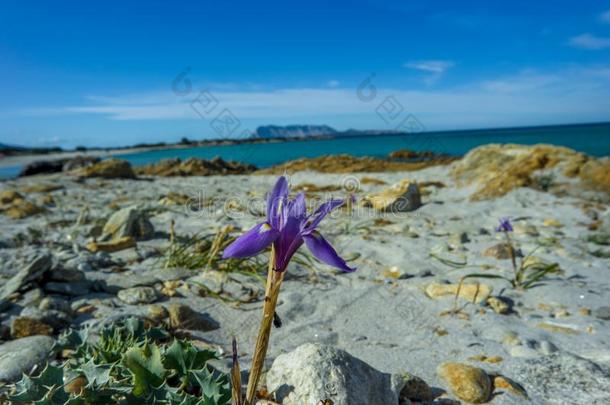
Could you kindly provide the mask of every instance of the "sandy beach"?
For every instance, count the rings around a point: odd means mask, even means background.
[[[520,186],[494,198],[472,198],[481,187],[478,183],[464,185],[466,163],[459,162],[412,171],[339,174],[308,171],[288,173],[292,189],[305,192],[310,201],[309,209],[332,197],[341,199],[354,193],[357,202],[351,210],[339,209],[322,223],[320,230],[356,271],[345,275],[304,254],[288,268],[277,309],[283,325],[273,330],[266,368],[279,356],[309,342],[343,349],[381,372],[392,374],[410,373],[424,380],[437,404],[459,399],[446,379],[439,377],[438,367],[448,361],[477,367],[489,375],[501,375],[519,385],[502,388],[498,384],[486,402],[497,404],[605,403],[609,400],[610,336],[608,242],[610,216],[606,191],[579,188],[584,181],[564,176],[562,163],[544,173],[555,173],[548,191]],[[17,219],[1,215],[0,266],[3,286],[0,355],[0,379],[8,385],[22,370],[16,362],[7,363],[4,346],[37,332],[16,329],[16,319],[27,318],[51,326],[53,338],[69,327],[97,326],[132,315],[163,324],[167,319],[153,315],[184,304],[196,312],[199,322],[173,326],[191,339],[222,354],[216,367],[227,372],[230,366],[230,343],[233,335],[239,340],[241,368],[248,369],[260,317],[264,270],[259,275],[240,268],[229,270],[218,263],[188,268],[188,263],[171,256],[172,237],[189,247],[197,240],[220,233],[237,236],[264,217],[265,195],[277,179],[275,174],[195,177],[142,177],[135,179],[81,178],[70,173],[8,180],[0,185],[5,209],[13,191],[44,211]],[[495,231],[501,217],[510,218],[514,231],[510,233],[521,259],[558,266],[530,289],[518,290],[502,279],[470,277],[455,301],[455,288],[463,276],[473,273],[512,276],[511,261],[503,249],[504,233]],[[421,207],[382,212],[363,203],[405,182],[417,184]],[[104,247],[110,217],[119,229],[128,216],[140,224],[129,229],[133,243],[114,250]],[[49,254],[48,271],[7,291],[17,276],[36,258]],[[255,264],[266,259],[264,255],[249,262]],[[54,301],[52,310],[40,303]]]

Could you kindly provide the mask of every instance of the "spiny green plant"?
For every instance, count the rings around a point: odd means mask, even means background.
[[[157,328],[145,328],[142,320],[131,318],[102,330],[98,340],[94,343],[89,336],[89,330],[73,330],[59,338],[58,349],[70,349],[73,355],[60,367],[49,363],[37,377],[25,376],[16,384],[9,400],[16,404],[105,404],[109,403],[126,404],[138,404],[147,403],[172,404],[227,405],[231,399],[228,376],[212,368],[207,362],[218,357],[213,351],[198,349],[188,341],[175,339],[170,341],[167,332]]]

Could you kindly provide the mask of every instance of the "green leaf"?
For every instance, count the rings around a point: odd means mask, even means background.
[[[479,278],[498,279],[502,279],[511,282],[511,280],[503,276],[494,274],[480,273],[471,273],[462,277],[463,279],[470,278]]]
[[[176,370],[179,375],[186,376],[189,370],[200,370],[204,368],[209,360],[218,358],[212,350],[201,350],[192,345],[191,342],[176,340],[165,350],[165,355],[164,366],[169,369]]]
[[[16,403],[29,403],[41,401],[51,404],[52,403],[62,404],[67,400],[68,396],[63,389],[57,389],[57,387],[63,387],[63,369],[52,365],[48,364],[39,376],[33,377],[23,376],[22,380],[18,382],[15,386],[17,394],[8,397],[10,400]]]
[[[166,372],[161,359],[161,353],[158,347],[154,344],[146,342],[142,347],[131,347],[123,356],[122,363],[132,374],[134,378],[134,384],[133,395],[140,396],[147,394],[153,388],[161,386],[163,384]]]
[[[80,369],[86,378],[88,382],[88,386],[93,387],[98,387],[107,384],[110,380],[110,374],[112,367],[111,365],[103,364],[95,364],[92,358],[88,362],[80,366]]]
[[[195,371],[189,371],[189,379],[193,385],[200,387],[202,395],[202,397],[211,399],[216,402],[210,402],[213,404],[230,404],[231,400],[231,395],[229,379],[227,375],[216,372],[211,372],[206,369]]]

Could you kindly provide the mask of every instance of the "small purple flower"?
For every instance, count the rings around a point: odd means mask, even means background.
[[[222,258],[244,258],[254,256],[273,243],[275,250],[275,270],[279,272],[286,270],[289,262],[294,254],[304,242],[316,258],[325,263],[338,268],[345,272],[351,272],[357,270],[350,267],[346,263],[316,229],[325,216],[333,210],[343,204],[343,200],[331,200],[321,205],[313,214],[307,215],[304,193],[300,193],[293,199],[289,201],[289,187],[286,178],[282,176],[278,180],[267,200],[267,220],[257,225],[242,235],[224,250]]]
[[[496,232],[513,232],[513,228],[509,218],[505,217],[500,219],[500,223],[498,227],[496,228]]]

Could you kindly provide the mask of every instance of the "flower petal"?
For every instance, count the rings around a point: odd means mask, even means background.
[[[356,268],[350,268],[342,258],[337,253],[334,249],[322,236],[318,231],[314,231],[309,234],[303,236],[303,237],[308,248],[317,259],[329,265],[336,267],[345,272],[352,272],[356,270]]]
[[[269,224],[265,222],[257,225],[239,237],[226,248],[223,253],[223,258],[244,258],[256,255],[263,250],[278,238],[279,234],[277,230],[272,228]]]
[[[306,210],[305,195],[303,192],[299,192],[296,196],[294,200],[290,201],[289,206],[289,216],[294,218],[301,219],[306,216]]]
[[[303,234],[308,234],[314,231],[319,224],[324,218],[327,215],[333,210],[343,204],[345,200],[334,199],[336,200],[331,200],[324,203],[312,214],[304,224],[302,230]]]
[[[286,205],[289,192],[289,188],[288,183],[285,177],[281,176],[277,181],[273,189],[267,199],[267,219],[271,226],[277,229],[281,228],[283,214]]]

